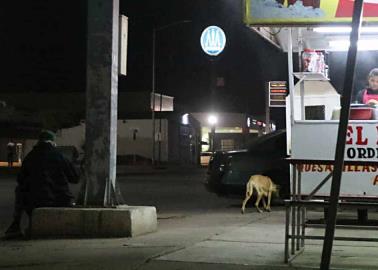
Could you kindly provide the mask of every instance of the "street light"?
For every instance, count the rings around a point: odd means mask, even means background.
[[[156,34],[157,32],[168,28],[174,26],[185,23],[188,23],[192,21],[188,20],[180,20],[182,21],[178,21],[162,26],[153,28],[152,43],[152,105],[152,117],[151,115],[152,121],[152,165],[155,165],[155,112],[155,101],[156,81],[156,72],[155,68],[156,60]]]
[[[211,115],[208,117],[208,121],[211,126],[215,126],[217,124],[218,120],[217,116],[215,115]]]

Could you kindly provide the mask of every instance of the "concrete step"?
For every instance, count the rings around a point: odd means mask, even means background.
[[[33,211],[31,230],[31,238],[97,238],[120,237],[132,237],[157,231],[157,216],[155,207],[147,206],[119,206],[115,208],[38,208]]]

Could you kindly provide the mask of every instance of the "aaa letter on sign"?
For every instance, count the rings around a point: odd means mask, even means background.
[[[224,32],[220,27],[216,26],[208,26],[202,33],[200,41],[201,45],[202,48],[205,53],[211,56],[216,56],[220,54],[224,49],[226,44],[226,37]]]
[[[244,0],[244,22],[249,25],[265,25],[294,24],[298,25],[319,24],[331,25],[341,23],[349,23],[352,19],[354,0]],[[378,0],[364,0],[364,21],[376,23],[378,22]]]

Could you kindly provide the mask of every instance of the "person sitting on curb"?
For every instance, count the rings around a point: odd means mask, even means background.
[[[69,187],[69,183],[79,183],[79,174],[72,164],[56,149],[55,134],[49,130],[45,130],[40,133],[39,140],[30,153],[25,158],[17,178],[18,185],[15,190],[15,201],[14,218],[12,223],[5,233],[4,239],[10,239],[23,236],[20,226],[21,222],[22,213],[26,212],[29,218],[29,229],[31,224],[31,214],[34,208],[43,207],[69,207],[74,205],[74,197],[71,192]]]

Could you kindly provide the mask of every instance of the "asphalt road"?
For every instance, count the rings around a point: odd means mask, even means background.
[[[0,241],[0,269],[92,269],[134,270],[167,269],[228,269],[232,270],[251,269],[318,269],[322,248],[322,241],[307,241],[305,252],[294,261],[292,265],[283,264],[285,225],[285,213],[282,207],[273,206],[273,212],[260,214],[252,207],[248,207],[245,215],[240,214],[240,206],[242,198],[219,198],[214,194],[208,193],[203,185],[206,170],[178,168],[172,171],[145,172],[119,175],[118,180],[126,202],[130,205],[152,205],[158,208],[158,232],[131,238],[101,239],[64,239],[21,241]],[[378,247],[376,243],[339,242],[335,244],[333,259],[333,269],[375,269],[378,262],[375,254]],[[15,175],[7,175],[0,171],[0,234],[11,220],[13,204],[13,192],[15,185]],[[371,237],[371,230],[352,231],[355,237]],[[322,235],[321,229],[307,229],[305,234]],[[341,236],[349,236],[351,232],[340,230],[336,232]],[[322,211],[314,214],[322,215]],[[75,193],[79,187],[74,187]]]
[[[159,217],[180,217],[211,212],[234,211],[239,213],[241,198],[222,198],[207,191],[203,185],[206,175],[206,169],[193,168],[181,168],[176,170],[170,171],[160,170],[155,172],[143,173],[124,174],[117,176],[117,181],[119,182],[122,193],[127,204],[132,205],[149,205],[157,207]],[[10,174],[2,171],[0,175],[0,232],[5,230],[12,218],[14,195],[14,189],[16,185],[16,173]],[[78,185],[73,185],[72,189],[75,195],[78,190]]]

